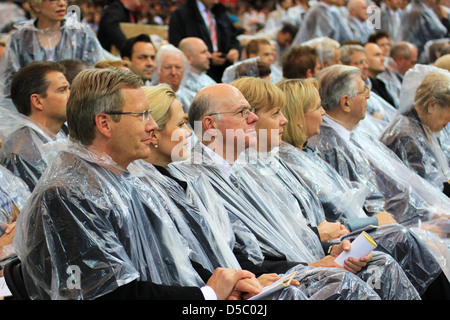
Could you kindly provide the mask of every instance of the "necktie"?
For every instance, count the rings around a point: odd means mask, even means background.
[[[216,28],[213,22],[210,10],[208,8],[204,10],[206,10],[208,23],[208,27],[213,47],[213,51],[217,51],[217,39]]]

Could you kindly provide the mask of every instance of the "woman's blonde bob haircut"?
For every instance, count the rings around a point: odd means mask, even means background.
[[[160,131],[164,129],[167,123],[171,116],[170,106],[171,106],[176,97],[175,93],[169,84],[162,83],[155,86],[146,86],[142,87],[146,97],[150,105],[150,108],[152,112],[152,117],[158,125],[158,130]]]
[[[251,106],[257,111],[264,109],[270,110],[273,109],[282,108],[286,102],[286,98],[283,92],[267,79],[260,78],[254,77],[243,77],[233,81],[230,84],[238,89],[244,96]]]
[[[307,79],[293,79],[283,80],[277,83],[277,87],[281,89],[285,94],[286,98],[286,103],[283,109],[283,113],[288,121],[287,125],[284,128],[282,139],[286,142],[300,148],[304,145],[307,139],[305,120],[305,114],[312,110],[318,103],[317,91],[319,87],[319,84],[317,80],[313,78]]]

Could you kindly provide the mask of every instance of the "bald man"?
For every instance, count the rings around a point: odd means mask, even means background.
[[[208,50],[208,47],[202,39],[195,37],[187,37],[180,42],[178,47],[184,54],[189,64],[189,68],[185,71],[183,83],[184,87],[189,91],[184,96],[187,105],[189,105],[197,92],[205,87],[217,83],[206,73],[209,69],[212,55]]]

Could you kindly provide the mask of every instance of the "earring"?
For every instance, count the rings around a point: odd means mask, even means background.
[[[157,145],[156,143],[155,148],[158,148],[158,144]]]

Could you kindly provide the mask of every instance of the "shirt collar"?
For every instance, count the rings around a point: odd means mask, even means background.
[[[326,113],[323,117],[324,120],[329,126],[330,127],[336,131],[340,137],[344,139],[346,142],[350,142],[350,139],[351,131],[348,130],[341,125],[328,115]]]

